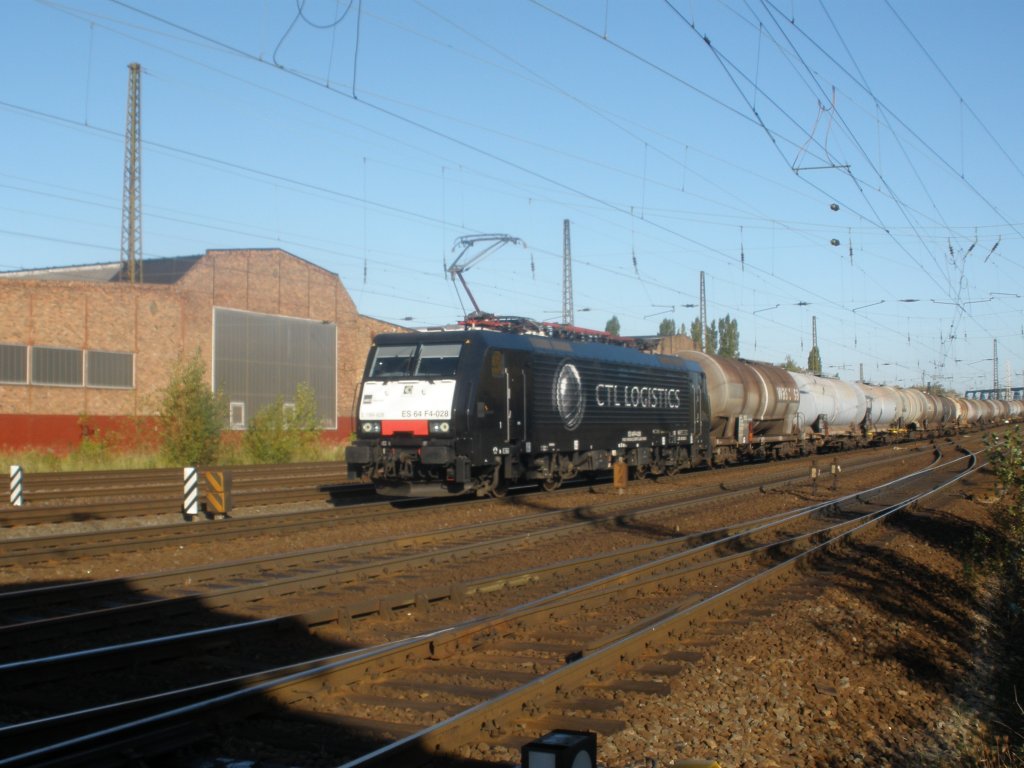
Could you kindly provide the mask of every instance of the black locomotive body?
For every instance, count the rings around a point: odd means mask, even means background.
[[[607,340],[587,340],[544,334],[468,328],[464,330],[383,334],[376,337],[368,357],[356,413],[357,438],[345,453],[350,479],[369,478],[383,495],[422,496],[468,493],[501,494],[510,484],[538,481],[550,490],[578,474],[606,470],[621,459],[639,474],[671,473],[705,463],[709,454],[709,406],[704,374],[698,364],[675,357],[651,354]]]

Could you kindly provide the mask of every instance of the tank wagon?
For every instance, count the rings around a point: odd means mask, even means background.
[[[996,401],[987,406],[978,401],[957,400],[916,390],[856,383],[785,370],[778,366],[740,359],[723,358],[696,351],[684,351],[677,354],[698,364],[706,374],[710,405],[711,463],[777,458],[891,442],[913,436],[951,434],[964,425],[998,421]]]
[[[491,319],[468,323],[460,330],[381,334],[375,338],[367,360],[356,413],[357,438],[345,453],[350,478],[369,477],[382,495],[429,496],[465,493],[500,494],[511,484],[532,481],[551,489],[580,474],[605,470],[621,460],[637,473],[671,473],[709,461],[708,402],[704,372],[695,363],[673,356],[649,354],[596,332],[582,333],[516,319]]]
[[[798,420],[800,394],[789,372],[775,366],[736,359],[719,357],[694,351],[679,352],[679,356],[694,363],[705,373],[710,407],[710,432],[714,456],[721,458],[754,450],[773,451],[792,441],[792,436]]]
[[[711,409],[711,463],[777,458],[883,444],[910,438],[948,436],[970,426],[993,424],[1024,416],[1024,401],[969,400],[928,393],[916,389],[856,383],[791,371],[772,365],[738,359],[725,359],[689,350],[678,354],[699,364],[707,375]]]
[[[516,318],[484,318],[466,321],[461,329],[378,335],[368,357],[356,412],[357,437],[345,454],[350,479],[371,478],[380,493],[401,496],[432,496],[465,493],[500,494],[511,484],[537,481],[549,490],[578,475],[606,470],[621,460],[637,475],[671,473],[682,469],[742,461],[770,459],[954,433],[963,428],[1024,417],[1024,402],[951,398],[914,389],[854,383],[785,370],[780,366],[689,351],[670,356],[649,353],[638,341]]]

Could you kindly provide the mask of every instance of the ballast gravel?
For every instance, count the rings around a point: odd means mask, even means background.
[[[727,767],[786,768],[804,766],[943,766],[964,763],[963,756],[980,754],[993,741],[987,726],[994,687],[989,656],[995,629],[988,624],[986,584],[966,577],[960,560],[971,553],[963,532],[987,526],[993,478],[980,473],[950,494],[907,512],[888,526],[844,549],[826,569],[809,573],[777,595],[771,612],[714,639],[716,644],[671,680],[672,695],[636,697],[615,717],[628,720],[629,728],[599,740],[599,765],[609,768],[647,768],[682,765],[689,759]],[[515,765],[515,755],[505,755],[506,764]]]
[[[615,717],[627,721],[627,728],[598,739],[598,763],[605,768],[661,768],[707,761],[706,765],[770,768],[797,766],[931,766],[959,764],[966,755],[978,755],[993,739],[989,731],[998,627],[991,625],[990,586],[981,576],[969,577],[963,565],[971,558],[974,531],[989,528],[994,479],[983,471],[856,540],[773,595],[770,604],[744,620],[731,622],[668,679],[672,694],[627,696]],[[519,752],[476,743],[466,746],[462,757],[497,765],[518,766]],[[123,574],[183,565],[172,553],[168,562],[148,562],[143,570],[129,555],[102,568]],[[231,557],[258,555],[260,548],[235,543]],[[49,574],[49,578],[96,578],[83,572]],[[20,582],[19,574],[8,573],[7,583]],[[459,514],[472,517],[471,507]]]

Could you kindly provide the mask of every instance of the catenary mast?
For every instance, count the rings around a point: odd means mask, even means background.
[[[142,282],[141,178],[141,155],[140,64],[132,62],[129,66],[129,81],[125,137],[124,178],[120,258],[123,278],[132,283]]]

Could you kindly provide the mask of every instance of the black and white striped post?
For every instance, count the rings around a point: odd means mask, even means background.
[[[21,466],[17,465],[10,465],[10,503],[14,506],[23,506],[23,471]]]
[[[199,475],[196,467],[185,467],[183,470],[183,512],[187,519],[194,520],[198,514],[199,510]]]

